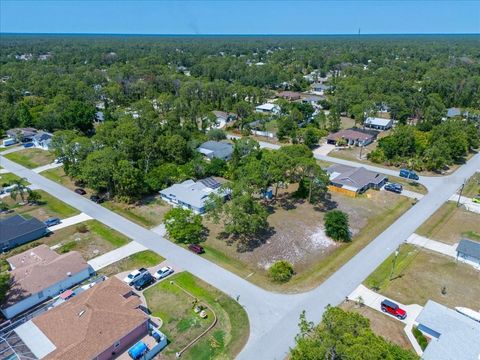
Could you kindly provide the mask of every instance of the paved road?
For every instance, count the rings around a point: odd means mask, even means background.
[[[480,167],[480,154],[477,154],[452,175],[429,179],[429,193],[339,270],[318,287],[307,293],[292,295],[277,294],[266,291],[214,264],[173,244],[154,232],[137,225],[122,217],[80,196],[58,184],[45,178],[38,174],[0,156],[2,166],[21,176],[54,196],[158,253],[233,297],[238,299],[245,308],[249,316],[251,333],[248,343],[238,357],[240,359],[284,359],[290,347],[294,345],[294,338],[297,332],[298,316],[302,310],[306,310],[309,319],[316,322],[320,321],[326,305],[340,303],[380,264],[403,242],[434,212],[457,191],[465,179],[474,174]]]

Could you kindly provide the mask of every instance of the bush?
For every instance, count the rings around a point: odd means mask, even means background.
[[[84,224],[80,224],[76,226],[76,231],[80,233],[84,233],[88,232],[88,227]]]
[[[348,216],[347,214],[341,211],[337,210],[332,210],[334,211],[327,212],[324,219],[324,223],[326,231],[326,235],[332,238],[333,240],[347,242],[351,241],[351,237],[349,229]]]
[[[412,330],[412,332],[422,350],[425,350],[428,344],[428,342],[426,338],[423,334],[417,327],[413,327]]]
[[[268,269],[269,275],[273,281],[283,283],[289,281],[294,274],[294,270],[293,266],[290,262],[283,260],[281,260],[276,262]]]

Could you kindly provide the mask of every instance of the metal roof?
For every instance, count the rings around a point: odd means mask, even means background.
[[[365,124],[369,125],[380,126],[387,126],[391,124],[392,122],[392,120],[391,119],[387,119],[374,117],[369,117],[365,120]]]
[[[471,240],[465,239],[461,239],[457,247],[456,251],[463,254],[480,260],[480,243]]]
[[[197,209],[203,208],[210,195],[214,193],[220,194],[221,191],[219,187],[215,185],[209,184],[209,182],[204,183],[205,180],[196,182],[192,180],[187,180],[181,183],[172,185],[172,186],[160,191],[160,194],[170,199],[174,199],[179,202],[189,205]],[[209,186],[215,186],[215,189]]]
[[[21,325],[14,330],[15,332],[35,356],[39,359],[43,358],[56,349],[55,345],[51,341],[31,320]]]
[[[196,150],[210,158],[229,159],[233,152],[233,145],[226,142],[208,141],[199,146],[200,147]]]

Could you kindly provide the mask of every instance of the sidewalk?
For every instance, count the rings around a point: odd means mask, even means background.
[[[102,255],[88,261],[88,264],[96,271],[114,263],[124,258],[141,251],[147,250],[147,248],[140,244],[132,240],[131,242],[121,247]]]
[[[404,329],[406,334],[417,354],[421,356],[423,352],[412,333],[412,328],[416,323],[416,319],[423,309],[423,307],[417,304],[405,305],[398,302],[392,299],[388,298],[369,289],[363,285],[359,285],[348,297],[350,301],[358,301],[358,298],[361,297],[365,306],[367,306],[377,311],[382,312],[381,307],[381,302],[386,299],[398,304],[403,309],[407,312],[407,316],[403,321],[395,317],[391,316],[392,318],[402,322],[406,325]],[[390,316],[387,313],[386,316]]]
[[[59,167],[60,167],[64,164],[60,163],[52,163],[32,169],[35,173],[39,173],[44,171],[46,170],[53,169]]]
[[[25,149],[23,146],[17,145],[19,146],[10,147],[6,150],[1,151],[3,150],[1,149],[5,149],[5,147],[1,148],[0,147],[0,151],[1,155],[4,155],[15,152]]]
[[[49,226],[49,230],[53,232],[64,228],[70,226],[92,219],[91,217],[84,213],[80,213],[82,214],[77,215],[64,219],[62,219],[60,224],[50,227]]]

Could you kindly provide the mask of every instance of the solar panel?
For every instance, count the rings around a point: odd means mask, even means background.
[[[211,177],[210,177],[208,178],[207,178],[200,180],[201,183],[208,187],[212,189],[216,189],[220,187],[221,185],[220,183]]]

